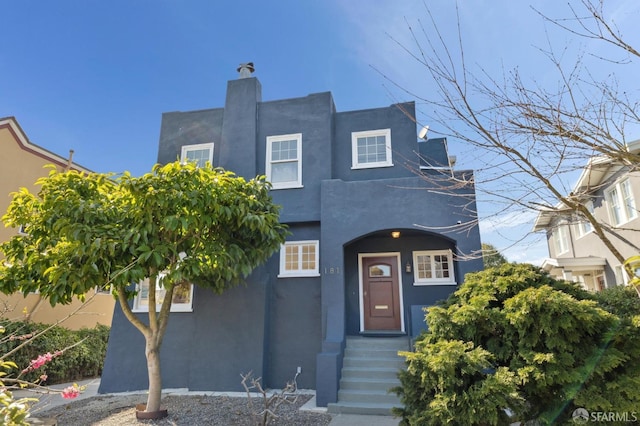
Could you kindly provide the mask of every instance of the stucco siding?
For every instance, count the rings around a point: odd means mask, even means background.
[[[415,124],[411,117],[415,116],[415,106],[413,102],[408,102],[387,107],[337,113],[335,120],[335,141],[333,161],[333,178],[346,181],[359,180],[373,180],[414,176],[410,166],[414,169],[418,161],[418,145]],[[391,129],[391,144],[393,167],[352,169],[352,133],[356,132],[376,130]]]
[[[259,110],[258,155],[258,174],[266,174],[266,137],[302,133],[302,188],[273,190],[271,194],[275,202],[286,207],[281,214],[281,221],[288,222],[318,221],[320,209],[320,181],[331,178],[331,167],[333,120],[335,109],[330,93],[321,93],[306,97],[261,103]]]
[[[32,193],[37,193],[40,187],[35,183],[39,178],[47,176],[51,170],[48,166],[54,165],[57,171],[63,171],[66,164],[63,158],[31,143],[13,118],[0,119],[0,148],[2,152],[2,167],[0,167],[0,216],[5,214],[12,199],[11,193],[18,191],[22,188],[26,188]],[[71,329],[90,328],[98,324],[110,325],[114,303],[111,294],[97,294],[94,298],[92,290],[86,295],[90,302],[84,303],[77,299],[69,305],[58,305],[52,308],[49,301],[42,298],[37,294],[28,294],[26,297],[19,293],[8,295],[0,295],[0,302],[11,309],[4,314],[6,318],[17,320],[28,318],[35,322],[54,323],[72,314],[77,310],[82,309],[61,325]],[[0,225],[0,241],[6,241],[18,234],[18,229]],[[85,170],[73,162],[71,168]]]
[[[162,163],[176,160],[182,145],[215,142],[214,163],[247,178],[267,173],[267,140],[281,142],[290,140],[268,138],[289,135],[301,144],[286,144],[286,162],[301,164],[301,188],[294,172],[278,183],[291,188],[271,190],[274,202],[282,206],[280,221],[290,225],[289,241],[319,241],[318,276],[280,276],[280,254],[276,253],[248,277],[246,286],[231,289],[220,295],[196,288],[192,313],[171,314],[178,324],[169,327],[162,351],[164,387],[178,386],[201,390],[241,390],[239,374],[251,371],[267,386],[279,389],[301,369],[298,386],[316,390],[319,406],[336,401],[346,334],[359,333],[358,255],[362,252],[399,252],[403,263],[417,250],[451,250],[454,256],[455,283],[461,283],[466,273],[482,269],[482,259],[461,260],[481,247],[478,226],[462,229],[458,225],[476,219],[474,187],[454,188],[447,195],[440,185],[451,175],[438,175],[435,181],[415,174],[419,163],[414,102],[357,111],[337,112],[330,92],[289,99],[262,102],[260,84],[254,77],[229,82],[224,108],[163,114],[158,159]],[[120,315],[115,315],[113,332],[100,392],[112,392],[133,386],[144,388],[147,379],[139,375],[127,377],[121,370],[144,370],[144,359],[122,360],[126,349],[142,352],[142,341]],[[412,307],[429,305],[446,297],[457,285],[414,286],[412,275],[401,270],[404,330],[393,331],[410,333]],[[372,139],[363,144],[367,157],[354,167],[352,133],[386,130],[373,135],[388,143],[386,128],[391,133],[391,166],[379,139]],[[446,140],[437,140],[423,150],[433,146],[433,158],[446,158]],[[400,230],[405,236],[392,241],[390,230]],[[180,362],[179,370],[165,366]],[[470,178],[471,171],[459,172]]]
[[[214,142],[214,151],[213,160],[214,166],[218,166],[222,139],[222,129],[223,109],[219,108],[217,109],[211,109],[186,112],[171,112],[163,113],[162,117],[160,133],[160,140],[158,152],[157,162],[161,164],[166,164],[180,159],[181,151],[181,147],[186,145],[200,144]]]

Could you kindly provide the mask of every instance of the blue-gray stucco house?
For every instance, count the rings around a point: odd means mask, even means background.
[[[265,387],[282,388],[301,366],[298,387],[316,390],[317,404],[323,407],[337,399],[346,336],[417,335],[424,327],[422,307],[447,297],[468,273],[482,269],[482,260],[476,256],[481,247],[479,231],[476,222],[475,194],[471,171],[453,171],[445,139],[418,140],[412,102],[364,110],[337,112],[330,92],[283,100],[262,101],[260,81],[245,72],[239,79],[229,81],[224,107],[196,111],[164,113],[162,119],[158,163],[168,163],[180,158],[210,163],[249,178],[264,174],[273,183],[272,199],[282,206],[281,221],[289,225],[291,233],[281,251],[247,277],[245,286],[236,287],[219,296],[195,285],[176,298],[161,352],[163,388],[187,388],[191,390],[242,391],[240,374],[252,371]],[[100,389],[101,393],[140,390],[148,387],[143,337],[127,320],[116,305]],[[134,310],[145,310],[144,287],[133,304]]]

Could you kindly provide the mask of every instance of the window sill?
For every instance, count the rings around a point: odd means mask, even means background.
[[[637,219],[639,217],[634,217],[626,220],[626,221],[611,225],[615,228],[618,228],[631,222]]]
[[[579,240],[585,237],[594,233],[593,229],[592,231],[590,231],[584,234],[578,236],[577,234],[576,239],[577,240]]]
[[[171,308],[170,313],[192,313],[194,308],[190,307],[188,308]],[[148,313],[148,309],[137,309],[133,308],[132,311],[134,313]],[[158,307],[157,312],[161,311]]]
[[[276,277],[278,278],[308,278],[319,277],[322,275],[319,273],[315,272],[313,273],[306,273],[286,274],[280,274]]]
[[[454,286],[458,284],[454,281],[432,281],[428,282],[414,282],[413,285],[416,286],[427,286],[446,285],[450,285]]]
[[[271,191],[272,190],[276,190],[295,189],[299,189],[304,187],[303,185],[299,184],[288,186],[276,186],[278,187],[272,185]]]
[[[350,168],[353,170],[366,169],[377,168],[381,168],[392,167],[395,165],[392,163],[374,163],[370,164],[354,165]]]

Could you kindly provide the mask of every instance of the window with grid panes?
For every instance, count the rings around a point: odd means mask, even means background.
[[[267,149],[266,172],[267,179],[272,185],[272,189],[298,188],[302,187],[302,163],[301,158],[302,138],[302,134],[292,134],[288,135],[271,136],[267,137]]]
[[[195,162],[198,167],[204,167],[208,161],[211,165],[213,162],[213,157],[214,143],[206,143],[204,144],[186,145],[182,146],[181,151],[181,162]]]
[[[630,181],[626,179],[615,184],[605,192],[612,224],[616,226],[623,224],[637,217],[637,211]]]
[[[393,166],[391,152],[391,133],[390,129],[381,129],[372,131],[352,132],[352,169],[366,168],[387,167]]]
[[[319,276],[319,241],[294,241],[283,243],[280,253],[280,270],[279,277],[298,276]]]
[[[436,251],[419,251],[413,252],[414,282],[415,285],[441,284],[455,284],[452,252],[449,250],[438,250]]]
[[[191,312],[193,299],[193,284],[185,281],[181,283],[176,284],[174,288],[171,307],[171,312]],[[149,294],[150,288],[148,278],[137,285],[138,292],[134,299],[133,312],[148,312],[149,306]],[[164,274],[159,274],[155,287],[156,297],[156,311],[159,311],[167,290],[160,284]]]

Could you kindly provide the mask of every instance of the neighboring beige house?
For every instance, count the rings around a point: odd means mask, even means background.
[[[0,118],[0,141],[1,163],[0,172],[0,216],[4,215],[11,200],[11,193],[25,187],[32,191],[37,191],[36,180],[48,174],[49,170],[44,166],[53,164],[60,170],[67,168],[85,172],[90,172],[83,167],[30,142],[14,117]],[[58,305],[54,308],[37,294],[30,294],[25,297],[21,294],[5,295],[0,293],[0,316],[12,319],[23,319],[28,318],[34,322],[53,323],[63,318],[81,306],[81,302],[77,301],[69,305]],[[98,323],[110,325],[115,301],[109,293],[99,293],[93,297],[93,291],[87,297],[90,301],[77,313],[63,323],[66,328],[77,329],[84,327],[93,327]],[[17,229],[5,227],[3,223],[0,227],[0,241],[6,241],[21,231]]]
[[[599,291],[605,288],[626,284],[629,280],[619,260],[615,258],[593,231],[591,224],[572,212],[563,211],[557,207],[552,211],[539,213],[534,226],[534,231],[546,231],[550,257],[543,262],[542,267],[556,277],[579,282],[588,290]],[[638,201],[640,201],[640,173],[607,157],[593,157],[583,171],[572,193],[585,195],[583,201],[599,222],[605,225],[605,230],[615,247],[626,258],[640,254],[640,220],[638,210]],[[636,141],[628,145],[629,152],[640,153],[640,141]]]

